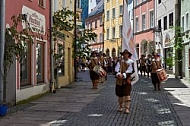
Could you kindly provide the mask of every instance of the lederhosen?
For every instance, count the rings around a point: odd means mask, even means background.
[[[115,90],[116,96],[121,97],[126,96],[130,96],[131,90],[132,90],[131,83],[127,83],[127,81],[125,80],[130,79],[130,75],[128,74],[127,73],[127,78],[125,79],[121,79],[123,80],[116,78],[116,86]],[[128,64],[124,62],[120,62],[120,71],[121,73],[125,73],[128,67]]]
[[[98,80],[99,79],[99,75],[95,72],[94,73],[93,69],[97,64],[98,66],[98,59],[94,58],[91,58],[91,63],[89,65],[90,73],[90,77],[92,81],[94,80]]]

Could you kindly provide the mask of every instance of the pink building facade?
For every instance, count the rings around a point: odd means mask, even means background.
[[[22,29],[26,27],[27,24],[29,24],[31,28],[37,29],[38,33],[37,34],[36,31],[32,31],[40,36],[41,37],[36,37],[36,35],[33,39],[33,43],[28,42],[26,46],[27,46],[25,51],[21,57],[23,58],[23,61],[20,63],[17,61],[14,62],[10,70],[9,75],[7,79],[8,80],[7,89],[7,101],[13,103],[13,104],[17,102],[28,98],[32,96],[40,94],[45,92],[49,90],[50,70],[50,26],[49,22],[50,12],[50,5],[49,0],[16,0],[18,1],[12,0],[6,0],[6,28],[11,27],[13,23],[12,22],[11,18],[14,14],[15,16],[22,15],[23,15],[23,20],[21,24],[20,22],[18,29]]]
[[[88,17],[85,21],[85,28],[88,29],[92,29],[94,33],[95,32],[97,35],[97,36],[94,42],[92,39],[89,43],[92,51],[102,52],[104,48],[104,40],[103,35],[104,33],[103,30],[104,32],[103,28],[104,30],[103,23],[103,17],[102,19],[103,11],[103,2],[104,1],[100,2],[94,10],[94,11],[91,12]]]
[[[134,29],[134,40],[137,44],[137,52],[139,56],[143,54],[143,55],[147,55],[153,52],[155,48],[154,35],[153,28],[154,30],[154,0],[134,0],[134,23],[133,21]]]

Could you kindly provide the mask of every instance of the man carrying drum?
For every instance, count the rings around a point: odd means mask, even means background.
[[[158,57],[158,54],[153,52],[152,55],[153,55],[152,64],[152,69],[151,74],[152,82],[154,86],[154,88],[155,92],[157,89],[160,90],[162,89],[160,89],[161,83],[156,73],[157,70],[161,68],[161,61]]]
[[[94,50],[91,54],[91,57],[88,63],[88,65],[90,72],[90,77],[92,81],[93,86],[92,89],[97,89],[98,84],[99,80],[99,75],[92,69],[97,65],[99,65],[99,61],[97,57],[97,54]]]

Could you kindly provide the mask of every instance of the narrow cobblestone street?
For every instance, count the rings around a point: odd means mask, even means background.
[[[162,91],[153,91],[153,87],[149,78],[141,77],[138,83],[133,86],[131,108],[130,114],[125,114],[117,111],[118,107],[117,98],[114,91],[115,85],[115,79],[113,75],[108,75],[108,81],[104,83],[99,84],[99,89],[95,90],[91,90],[91,83],[89,77],[89,72],[87,71],[85,72],[79,72],[77,76],[79,77],[79,81],[71,84],[65,87],[60,89],[54,94],[49,94],[46,96],[30,103],[28,107],[22,109],[15,113],[9,114],[0,120],[0,126],[53,126],[179,126],[186,125],[181,122],[179,117],[171,103],[172,96],[164,88],[170,87],[170,81],[175,85],[174,81],[169,79],[167,83],[163,84],[163,88]],[[190,108],[185,109],[190,111]]]

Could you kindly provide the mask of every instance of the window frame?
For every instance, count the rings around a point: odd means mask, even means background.
[[[189,23],[188,25],[189,21],[189,13],[186,13],[185,16],[185,29],[188,30],[189,28]]]
[[[112,18],[115,19],[116,15],[116,13],[115,8],[112,8]]]
[[[109,10],[107,10],[106,15],[107,20],[108,22],[110,17],[108,16],[110,15]]]
[[[145,30],[146,30],[146,14],[142,14],[142,31]],[[144,24],[143,25],[143,23],[144,23]]]
[[[151,29],[152,28],[154,27],[154,10],[151,10],[150,13],[150,25],[149,23]]]
[[[45,5],[46,5],[45,0],[38,0],[38,6],[42,7],[42,8],[45,8]],[[43,4],[41,5],[41,4]],[[42,2],[42,3],[41,2]]]
[[[164,28],[162,29],[167,30],[168,27],[167,22],[167,15],[163,17]]]
[[[31,48],[32,46],[30,42],[25,43],[27,44],[27,50],[28,48],[27,53],[27,58],[28,56],[27,61],[27,80],[23,82],[21,80],[21,72],[22,74],[21,70],[22,68],[21,67],[21,63],[19,63],[20,69],[20,73],[19,71],[20,75],[19,73],[20,76],[20,80],[19,78],[20,84],[21,87],[31,85],[31,75],[32,75],[31,71],[32,73],[31,64],[32,59],[30,58],[32,58],[32,54],[31,50],[33,50]]]
[[[137,17],[135,17],[135,31],[138,32],[139,30],[139,18]]]
[[[119,6],[120,16],[123,15],[123,5],[121,5]]]
[[[116,31],[115,27],[112,27],[112,38],[114,39],[116,35],[116,33],[115,35]]]
[[[120,25],[119,28],[119,36],[122,37],[123,27],[123,25]]]
[[[107,32],[106,37],[108,41],[109,39],[109,28],[107,28],[106,31]]]
[[[44,66],[44,62],[46,61],[44,59],[45,58],[45,53],[44,53],[44,50],[45,50],[45,44],[43,42],[40,42],[38,41],[36,42],[36,46],[37,46],[37,44],[40,44],[42,48],[42,52],[41,53],[42,53],[42,57],[41,57],[42,62],[41,65],[43,65],[41,66],[41,71],[42,71],[42,79],[41,80],[38,80],[37,76],[36,76],[37,83],[43,83],[44,82],[44,69],[45,69],[44,67],[46,66]],[[36,71],[36,74],[37,74],[37,71]],[[36,58],[38,58],[36,57]],[[37,53],[37,52],[36,52]],[[36,54],[37,55],[37,54]],[[36,59],[37,60],[37,59]]]
[[[174,25],[173,22],[174,24],[173,12],[169,14],[169,27]]]

